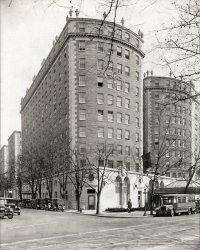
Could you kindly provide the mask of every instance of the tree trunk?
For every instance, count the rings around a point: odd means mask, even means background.
[[[153,179],[152,184],[150,195],[150,214],[153,215],[153,208],[154,194],[154,185],[155,179],[154,181]]]
[[[100,194],[97,194],[97,201],[96,214],[99,214],[100,212]]]

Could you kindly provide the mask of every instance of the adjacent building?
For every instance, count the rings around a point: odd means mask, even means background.
[[[16,180],[17,174],[18,162],[18,158],[21,153],[22,149],[21,138],[21,131],[14,131],[8,139],[8,163],[9,173],[11,184],[12,185],[14,186]],[[13,197],[17,197],[17,190],[15,187],[12,191],[12,193]]]
[[[199,102],[193,98],[190,98],[195,92],[193,84],[184,82],[170,77],[163,77],[153,76],[152,72],[147,72],[147,77],[145,74],[144,83],[144,138],[143,136],[144,144],[144,155],[149,153],[149,167],[147,164],[147,170],[159,165],[159,172],[174,178],[187,178],[189,174],[188,170],[194,162],[194,151],[199,152],[199,111]]]
[[[7,145],[3,145],[0,151],[0,174],[4,174],[7,175],[8,173],[8,147]]]
[[[92,148],[106,144],[116,149],[117,155],[109,158],[108,167],[112,169],[117,169],[122,166],[136,174],[142,174],[142,167],[140,158],[143,153],[143,136],[142,95],[143,91],[141,73],[142,61],[144,54],[142,50],[143,34],[139,31],[137,34],[123,26],[123,20],[121,25],[117,24],[115,26],[110,22],[95,19],[81,18],[77,17],[75,18],[69,17],[61,33],[55,40],[52,48],[47,58],[43,60],[41,68],[38,73],[34,78],[32,84],[21,101],[22,133],[22,142],[23,150],[27,150],[31,148],[44,149],[44,144],[56,145],[57,149],[67,147],[69,143],[80,152],[88,152]],[[85,199],[87,204],[87,197],[91,192],[86,190]],[[55,189],[54,197],[59,195],[59,190]],[[121,187],[126,175],[120,181]],[[131,181],[127,177],[125,185]],[[70,190],[67,197],[71,197]],[[44,191],[43,195],[45,198],[46,194]]]

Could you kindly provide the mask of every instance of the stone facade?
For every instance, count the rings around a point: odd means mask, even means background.
[[[168,167],[167,175],[176,178],[186,178],[188,175],[188,169],[191,165],[193,160],[194,146],[195,137],[197,141],[199,137],[199,121],[197,117],[196,109],[199,104],[191,98],[189,98],[194,91],[194,87],[192,83],[186,83],[179,80],[167,77],[148,76],[144,78],[144,154],[151,152],[151,160],[152,164],[159,164],[163,166],[161,170],[165,171]],[[160,157],[159,162],[157,162],[159,157]]]
[[[53,47],[46,59],[43,60],[41,69],[34,78],[31,86],[27,91],[25,96],[21,101],[22,129],[22,142],[23,150],[27,150],[31,148],[44,149],[45,144],[56,146],[57,150],[68,147],[70,142],[71,147],[83,152],[88,151],[92,148],[106,143],[116,148],[118,154],[110,159],[109,164],[110,168],[116,169],[120,166],[125,165],[128,170],[142,173],[142,166],[140,158],[143,153],[143,142],[142,89],[141,68],[144,55],[142,51],[143,35],[139,31],[139,35],[121,25],[116,24],[115,29],[112,23],[105,21],[101,27],[102,20],[82,18],[69,18],[59,37],[57,37],[53,43]],[[67,193],[72,194],[71,188]]]

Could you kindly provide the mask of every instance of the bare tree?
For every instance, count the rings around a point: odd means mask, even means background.
[[[89,157],[87,154],[87,164],[89,165],[90,169],[89,179],[85,182],[85,184],[91,187],[95,192],[97,196],[97,199],[96,214],[100,214],[100,202],[102,191],[105,185],[112,184],[110,183],[114,182],[113,177],[113,172],[108,169],[109,165],[109,161],[114,152],[115,152],[114,147],[109,145],[105,142],[104,143],[97,145],[96,148],[91,151],[91,155]]]
[[[187,82],[191,80],[200,80],[200,2],[197,0],[179,0],[177,1],[173,1],[172,5],[173,5],[177,13],[168,24],[165,24],[165,26],[162,30],[158,32],[158,49],[162,53],[160,53],[162,60],[163,65],[169,67],[173,77],[181,79]]]
[[[152,141],[151,148],[149,152],[144,152],[143,159],[144,171],[149,177],[151,181],[149,186],[150,192],[150,204],[151,214],[153,214],[154,192],[156,187],[158,189],[158,177],[164,176],[173,171],[178,172],[183,176],[188,172],[187,166],[189,167],[191,163],[191,136],[186,137],[184,141],[179,140],[179,135],[174,124],[177,118],[173,115],[168,113],[167,110],[168,105],[164,105],[160,103],[159,109],[156,123],[158,124],[154,128],[154,133],[152,137]]]

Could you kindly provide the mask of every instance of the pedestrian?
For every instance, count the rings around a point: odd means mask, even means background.
[[[132,203],[130,198],[127,204],[128,208],[128,213],[131,213]]]

